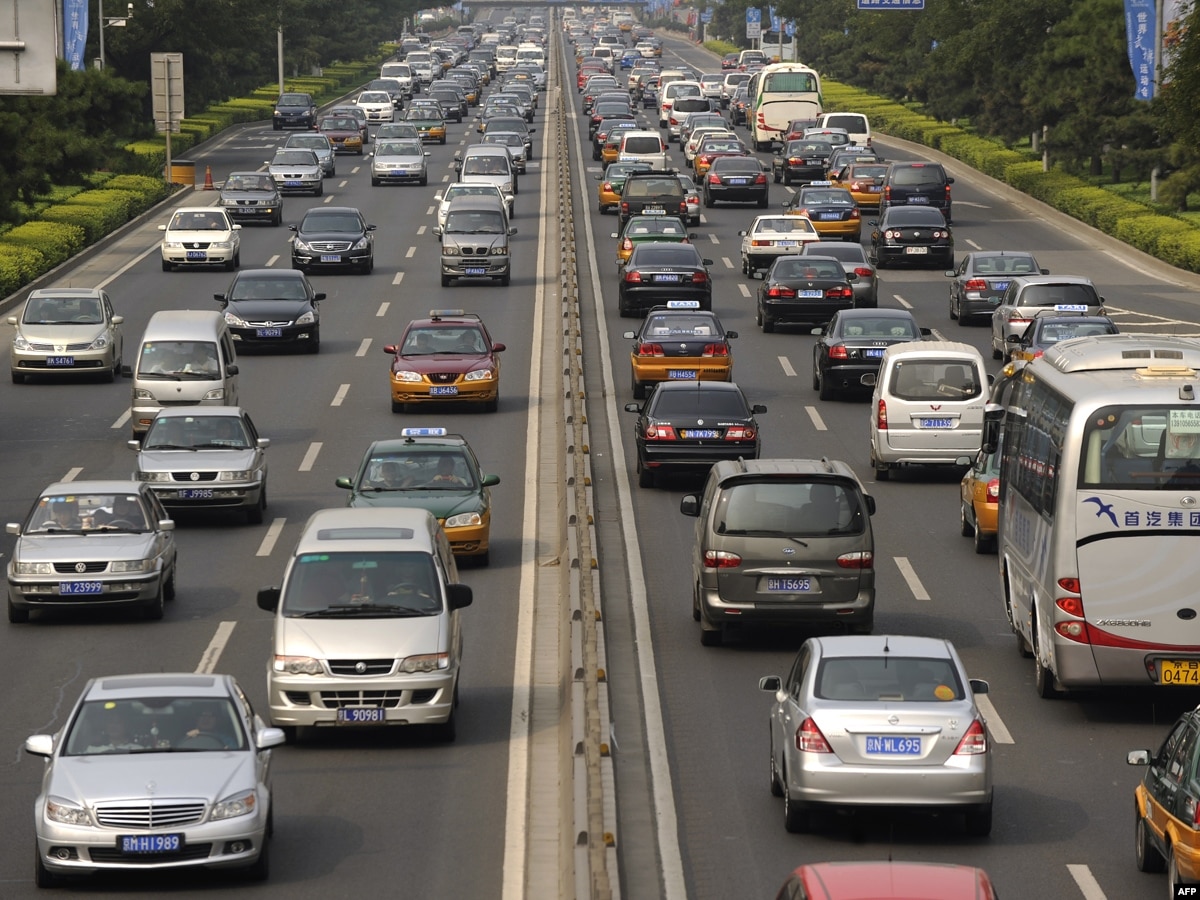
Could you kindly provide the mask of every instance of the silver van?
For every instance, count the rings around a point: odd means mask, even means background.
[[[878,372],[862,375],[862,383],[873,388],[870,425],[870,462],[877,480],[888,480],[891,469],[912,464],[960,466],[963,457],[974,457],[980,449],[990,377],[985,370],[982,355],[973,346],[960,342],[928,340],[894,345],[886,349]]]
[[[517,233],[517,229],[511,226],[503,206],[491,198],[466,195],[452,200],[446,214],[445,225],[437,227],[432,232],[441,239],[441,283],[444,288],[457,278],[486,278],[496,280],[502,285],[509,285],[511,277],[511,264],[509,238]]]
[[[743,624],[835,626],[852,633],[868,634],[872,631],[875,596],[874,547],[870,518],[876,510],[874,498],[865,493],[854,471],[843,461],[824,459],[742,459],[717,462],[710,471],[702,493],[683,496],[680,513],[697,518],[692,564],[693,618],[699,622],[702,645],[719,645],[727,628]]]
[[[134,439],[140,439],[160,410],[167,407],[195,405],[238,406],[236,352],[224,317],[220,312],[191,310],[162,310],[152,316],[142,336],[135,364],[122,366],[122,374],[132,379],[131,419]]]
[[[479,144],[468,148],[463,154],[455,153],[454,164],[458,182],[492,184],[499,188],[507,203],[509,216],[514,215],[515,195],[518,189],[516,168],[511,154],[506,147],[493,144],[489,145]]]
[[[267,666],[270,721],[295,740],[298,728],[430,725],[441,740],[454,741],[463,637],[458,611],[472,603],[472,589],[459,583],[455,561],[445,534],[429,510],[412,508],[343,508],[319,510],[310,517],[289,560],[281,585],[258,590],[257,606],[275,614],[272,651]]]

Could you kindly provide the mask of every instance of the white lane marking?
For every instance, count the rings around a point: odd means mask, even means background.
[[[941,331],[935,328],[931,330],[931,337],[937,340],[945,340],[947,339]]]
[[[700,214],[700,223],[703,224],[707,224],[708,222],[707,218],[704,214]]]
[[[423,235],[426,233],[427,227],[426,225],[421,225],[417,230],[417,235]]]
[[[298,471],[304,472],[311,471],[315,463],[317,457],[323,446],[323,442],[312,442],[305,454],[300,464]]]
[[[372,338],[364,338],[360,344],[356,352],[356,357],[362,357],[366,356],[372,343]]]
[[[413,258],[415,255],[417,247],[411,245],[406,252],[406,258]]]
[[[453,162],[449,164],[448,164],[447,168],[450,169],[454,169],[456,165],[457,164]]]
[[[718,236],[714,233],[710,233],[709,237],[713,244],[719,244],[720,242]]]
[[[1107,900],[1106,896],[1087,865],[1079,864],[1067,864],[1068,870],[1078,887],[1085,900]]]
[[[350,385],[347,383],[342,383],[339,387],[331,403],[331,406],[336,407],[341,406],[348,392]]]
[[[897,566],[913,594],[915,599],[920,600],[931,600],[930,596],[924,588],[914,569],[909,561],[906,557],[895,557],[894,559]]]
[[[983,248],[977,243],[973,240],[967,238],[966,243],[969,245],[975,250],[982,250]]]
[[[785,355],[777,357],[782,369],[787,377],[796,377],[796,372],[791,365],[789,360]]]
[[[751,293],[748,287],[745,283],[739,282],[738,287],[743,297],[748,299],[751,297]]]
[[[271,554],[286,522],[286,518],[278,518],[273,520],[256,553],[257,557],[265,557]]]
[[[726,268],[733,269],[734,265],[732,261],[727,257],[722,257],[722,261]]]
[[[360,170],[360,166],[354,166],[351,170],[351,174],[357,174]],[[342,182],[341,186],[345,186],[348,182]]]
[[[430,216],[434,214],[436,208],[435,206],[431,206],[427,208],[426,216]],[[439,191],[435,196],[435,199],[441,200]]]
[[[789,194],[793,194],[793,196],[796,192],[795,189],[789,186],[785,186],[784,188]]]
[[[443,183],[449,182],[451,180],[449,175],[445,175],[442,179]]]
[[[827,427],[824,422],[817,409],[812,406],[806,406],[805,408],[816,431],[826,431]]]
[[[983,714],[988,724],[988,728],[997,743],[1014,745],[1015,741],[1000,717],[988,694],[979,694],[974,697],[977,706]]]
[[[72,482],[82,473],[83,469],[82,467],[72,467],[60,480],[63,482]]]
[[[200,662],[195,670],[195,674],[210,674],[215,671],[217,663],[230,638],[237,622],[224,621],[219,623],[212,639],[202,655]]]
[[[402,281],[404,277],[404,272],[397,272],[394,277],[392,281],[392,285],[399,285]]]
[[[123,428],[131,420],[131,409],[127,408],[110,427],[113,429]]]
[[[335,198],[333,194],[326,194],[325,198],[323,203],[327,205],[332,203]]]
[[[273,255],[267,260],[266,265],[268,267],[274,266],[276,262],[278,262],[281,257],[277,254]]]
[[[381,317],[385,316],[390,306],[390,301],[382,301],[379,306],[376,313],[376,317]]]
[[[892,297],[904,308],[909,310],[913,309],[912,305],[900,295],[896,294]]]

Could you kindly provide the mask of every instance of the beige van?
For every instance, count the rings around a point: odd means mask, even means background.
[[[134,439],[140,439],[160,410],[166,407],[194,405],[238,406],[236,352],[223,314],[213,311],[183,310],[162,310],[152,316],[142,337],[134,366],[122,366],[122,374],[132,379],[131,419]]]
[[[910,465],[959,465],[962,458],[975,456],[980,450],[989,380],[980,351],[965,343],[948,341],[921,341],[894,345],[885,351],[879,371],[862,375],[862,383],[873,388],[870,428],[870,461],[877,480],[888,480],[892,468]]]

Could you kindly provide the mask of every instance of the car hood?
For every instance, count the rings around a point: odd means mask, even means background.
[[[320,165],[315,163],[311,164],[307,163],[300,164],[274,163],[269,166],[269,173],[273,175],[283,175],[295,173],[302,173],[317,174],[320,170]]]
[[[145,450],[138,453],[137,460],[138,470],[143,472],[174,471],[203,471],[226,470],[239,471],[252,468],[255,461],[256,451],[252,449],[208,449],[204,450]]]
[[[423,153],[420,155],[380,155],[378,154],[374,157],[376,162],[388,165],[418,165],[426,161]]]
[[[474,489],[459,491],[435,490],[409,490],[403,490],[356,493],[350,504],[353,508],[387,507],[410,507],[429,510],[439,521],[460,513],[481,511],[483,505],[480,501],[478,491]]]
[[[369,232],[358,232],[354,233],[341,231],[307,231],[297,230],[296,235],[297,239],[305,242],[320,241],[336,242],[341,241],[348,241],[353,244],[365,237]]]
[[[281,300],[248,299],[230,301],[225,309],[243,318],[253,318],[257,320],[268,319],[275,321],[288,321],[293,320],[311,309],[312,305],[306,300]]]
[[[101,532],[84,535],[74,534],[47,534],[21,535],[14,546],[13,559],[24,562],[57,561],[69,560],[73,562],[98,561],[116,559],[141,559],[148,555],[155,536],[155,532],[135,533]]]
[[[334,152],[333,148],[329,146],[323,147],[304,147],[303,149],[311,150],[319,158],[332,156]]]
[[[89,343],[106,330],[104,324],[61,324],[55,325],[30,323],[19,326],[19,331],[28,341],[58,345]]]
[[[47,794],[92,804],[118,800],[192,798],[204,798],[209,804],[256,786],[255,754],[244,751],[189,751],[185,753],[138,753],[59,757],[54,760],[47,786]]]
[[[164,234],[163,240],[182,242],[201,242],[208,243],[231,240],[233,231],[204,230],[200,231],[194,230],[167,230]]]
[[[222,200],[235,200],[239,201],[250,200],[261,202],[270,202],[278,200],[278,196],[275,192],[228,190],[222,190],[220,196]],[[276,167],[275,168],[280,169],[283,167]]]
[[[448,641],[448,621],[445,614],[406,618],[367,617],[310,619],[280,618],[276,644],[277,652],[286,647],[286,655],[330,659],[400,658],[441,651]]]

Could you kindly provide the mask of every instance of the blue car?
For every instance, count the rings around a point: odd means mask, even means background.
[[[620,60],[620,69],[630,69],[643,60],[641,52],[631,48],[624,51]]]

